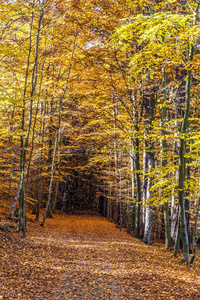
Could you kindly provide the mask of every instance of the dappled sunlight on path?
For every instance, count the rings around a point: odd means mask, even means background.
[[[29,232],[26,240],[19,240],[15,250],[10,246],[7,256],[12,256],[12,261],[15,267],[15,273],[9,273],[3,283],[10,282],[10,295],[7,299],[122,299],[200,299],[200,280],[198,266],[189,268],[178,259],[173,258],[172,253],[167,251],[162,247],[145,245],[142,241],[135,239],[124,231],[120,232],[113,223],[107,222],[104,218],[96,216],[67,216],[60,214],[53,219],[47,221],[46,226],[42,228],[34,223],[29,224]],[[4,273],[9,265],[8,260],[4,265]]]

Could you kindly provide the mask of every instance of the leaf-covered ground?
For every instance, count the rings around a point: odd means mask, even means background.
[[[21,239],[13,227],[12,233],[0,232],[0,298],[7,299],[43,299],[158,299],[200,299],[200,276],[199,261],[197,260],[194,266],[189,268],[181,261],[181,256],[175,259],[170,252],[161,247],[144,245],[142,241],[133,238],[124,231],[120,232],[113,223],[107,222],[104,218],[96,216],[68,216],[60,214],[51,219],[47,219],[44,229],[34,222],[28,222],[27,239]],[[2,217],[2,222],[16,226],[14,223],[10,223]]]

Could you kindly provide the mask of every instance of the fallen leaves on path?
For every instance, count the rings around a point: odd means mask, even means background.
[[[99,216],[67,216],[62,213],[47,221],[44,228],[33,222],[28,223],[27,239],[21,239],[17,233],[0,232],[0,256],[1,260],[0,275],[0,294],[6,299],[58,299],[139,299],[200,299],[200,275],[199,262],[189,268],[182,262],[180,257],[175,259],[169,251],[162,247],[146,245],[141,241],[116,228],[114,224]]]

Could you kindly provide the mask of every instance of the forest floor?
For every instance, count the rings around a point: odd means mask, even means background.
[[[200,258],[198,257],[194,266],[188,268],[181,260],[181,254],[176,258],[172,257],[172,252],[165,250],[164,246],[149,246],[129,235],[124,231],[120,232],[114,224],[99,216],[70,215],[58,214],[52,219],[48,219],[43,228],[33,221],[28,222],[27,238],[23,239],[16,232],[15,227],[10,234],[0,230],[0,299],[34,299],[56,299],[126,299],[178,299],[200,299]],[[0,215],[1,220],[0,224],[6,224],[16,227],[15,223],[7,220],[4,215]]]

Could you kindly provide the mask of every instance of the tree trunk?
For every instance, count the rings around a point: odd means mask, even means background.
[[[144,237],[144,242],[148,244],[151,244],[151,239],[153,220],[153,208],[151,205],[151,201],[148,200],[151,198],[151,192],[152,182],[153,178],[150,176],[148,177],[147,192],[147,204],[148,204],[146,208],[145,220]],[[154,157],[153,153],[148,153],[148,157],[149,165],[150,170],[155,167]]]
[[[142,230],[142,236],[144,239],[144,234],[146,219],[146,205],[145,205],[147,197],[147,192],[148,178],[146,174],[146,173],[148,169],[148,154],[146,150],[147,145],[146,141],[144,146],[143,153],[143,200],[142,198],[143,206],[142,219],[143,223]]]
[[[200,204],[200,194],[197,201],[196,215],[195,219],[194,234],[193,250],[193,256],[191,258],[191,262],[189,263],[193,264],[194,261],[196,256],[197,243],[198,235],[197,231],[198,223],[199,212]],[[200,178],[199,180],[199,188],[200,186]]]
[[[19,196],[20,190],[20,179],[19,182],[18,186],[14,199],[10,212],[9,217],[10,220],[12,220],[14,213],[17,201]]]
[[[188,130],[189,124],[188,124],[190,112],[190,99],[191,95],[192,75],[192,71],[188,69],[187,73],[186,86],[186,101],[185,106],[184,117],[182,123],[180,134],[180,139],[179,162],[179,198],[180,220],[180,226],[181,234],[183,245],[183,260],[189,264],[189,243],[187,226],[185,210],[185,185],[186,171],[185,164],[186,142],[186,134]],[[192,61],[193,59],[194,47],[193,43],[189,45],[188,56],[188,62]],[[194,17],[193,24],[195,24],[198,18],[198,17],[200,2],[196,2],[196,8]]]
[[[137,202],[136,206],[135,223],[135,235],[138,239],[140,236],[140,226],[141,208],[142,195],[141,192],[141,186],[140,171],[140,162],[139,145],[139,140],[140,139],[136,138],[136,147],[135,160],[135,164],[137,173],[136,173],[137,191]]]
[[[18,229],[18,233],[21,229],[22,217],[23,219],[24,225],[22,229],[23,229],[23,236],[25,237],[26,222],[25,211],[25,204],[26,206],[24,195],[24,189],[25,171],[26,157],[30,134],[32,122],[33,98],[35,94],[37,84],[38,72],[38,63],[39,47],[41,24],[44,14],[44,0],[43,0],[40,12],[36,42],[36,48],[35,59],[33,68],[32,72],[31,89],[29,114],[29,118],[27,131],[24,146],[23,143],[23,135],[21,138],[21,159],[20,157],[21,163],[21,168],[20,187],[20,191],[19,208]],[[24,127],[24,114],[23,116],[22,125],[22,130]],[[24,102],[25,100],[26,90],[25,88],[24,95]],[[23,115],[24,113],[24,108],[23,110]],[[32,27],[32,22],[31,25]],[[31,41],[31,36],[30,39]]]
[[[151,204],[151,200],[149,200],[151,197],[151,189],[153,180],[153,176],[152,175],[148,175],[147,188],[147,199],[146,203],[147,203],[145,219],[144,238],[145,239],[143,239],[145,243],[151,244],[151,239],[153,220],[153,208]],[[150,172],[154,169],[155,169],[154,147],[154,143],[151,139],[151,136],[150,139],[150,144],[149,149],[147,153],[148,161],[148,168]],[[151,134],[153,124],[155,107],[155,95],[151,93],[150,99],[149,116],[150,122],[150,126],[149,133]]]
[[[163,68],[162,73],[162,77],[163,92],[162,119],[162,136],[164,137],[162,141],[162,155],[163,153],[162,162],[162,167],[164,167],[164,169],[167,165],[167,145],[165,137],[166,133],[165,129],[166,115],[166,109],[165,105],[166,101],[166,75],[165,68]],[[164,203],[164,215],[165,233],[165,244],[166,248],[171,247],[172,243],[171,245],[170,225],[169,214],[169,206],[168,201]]]
[[[171,238],[173,246],[175,244],[177,229],[178,223],[179,207],[178,203],[174,203],[172,214],[171,227]]]

